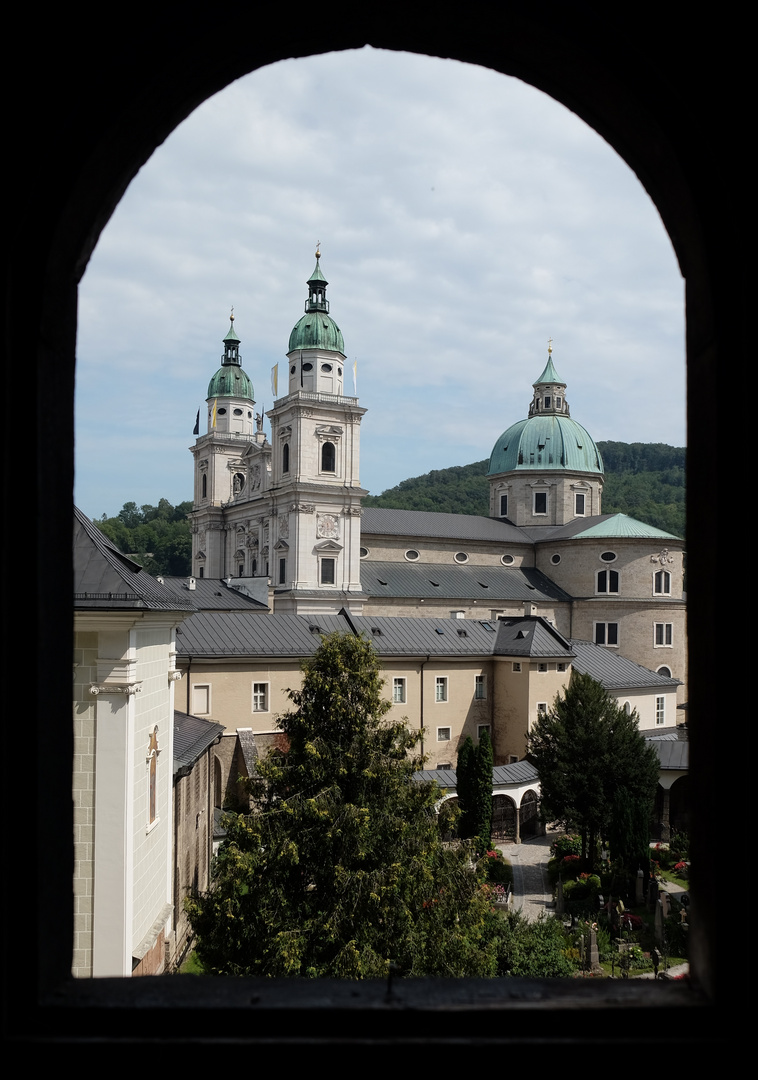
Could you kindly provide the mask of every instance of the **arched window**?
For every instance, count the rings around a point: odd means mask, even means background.
[[[203,472],[202,479],[202,497],[205,498],[207,497],[207,474]]]
[[[336,468],[336,458],[335,445],[330,442],[325,442],[322,447],[321,458],[321,470],[324,472],[335,472]]]
[[[282,473],[289,473],[290,463],[290,450],[289,443],[285,443],[282,452]]]
[[[614,570],[602,570],[597,572],[597,592],[605,594],[617,594],[619,591],[619,573]]]
[[[670,595],[671,591],[671,576],[670,572],[664,570],[660,570],[654,574],[654,594],[659,595]]]

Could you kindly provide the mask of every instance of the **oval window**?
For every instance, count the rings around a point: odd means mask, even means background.
[[[515,561],[513,556],[509,554],[501,556],[501,560],[502,565],[507,566],[513,565],[514,561]]]
[[[551,562],[554,566],[555,565],[559,564],[561,561],[561,555],[556,553],[551,556]]]
[[[420,556],[418,551],[414,549],[408,549],[405,553],[405,558],[410,561],[414,561],[418,560]]]
[[[217,411],[217,415],[226,415],[226,411],[228,411],[224,408],[218,408]]]
[[[467,553],[463,552],[457,552],[454,557],[455,561],[462,564],[468,562],[469,557]]]
[[[294,365],[293,365],[290,370],[291,375],[292,374],[295,374],[296,370],[296,366]]]
[[[331,364],[323,363],[321,366],[321,371],[324,372],[331,372],[332,370],[332,366]]]
[[[617,557],[616,553],[610,551],[606,551],[600,554],[600,559],[605,562],[611,562],[615,561]]]
[[[365,547],[361,547],[360,550],[360,558],[362,559],[366,558],[369,554],[369,549]]]
[[[311,371],[313,368],[313,364],[309,362],[307,362],[302,365],[302,370],[305,371]]]
[[[236,416],[242,416],[243,414],[243,410],[239,408],[235,408],[232,413]]]

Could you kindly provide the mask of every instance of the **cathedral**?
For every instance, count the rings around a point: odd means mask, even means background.
[[[507,427],[494,443],[489,464],[489,517],[363,507],[359,470],[361,408],[357,397],[345,392],[346,358],[342,332],[330,312],[318,250],[303,313],[289,336],[285,390],[267,414],[271,427],[270,441],[263,430],[264,416],[255,412],[253,384],[244,369],[233,316],[220,365],[207,386],[207,431],[194,444],[194,486],[192,572],[195,578],[222,579],[275,614],[425,617],[493,622],[521,617],[542,618],[567,640],[586,641],[649,670],[679,683],[678,701],[686,701],[686,607],[683,595],[683,540],[622,514],[602,514],[603,461],[592,436],[570,415],[566,384],[556,371],[550,347],[544,369],[533,384],[526,416]]]

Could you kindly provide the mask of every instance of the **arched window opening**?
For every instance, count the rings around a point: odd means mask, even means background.
[[[322,472],[336,472],[336,454],[335,445],[330,442],[325,442],[322,447],[321,460],[321,468]]]

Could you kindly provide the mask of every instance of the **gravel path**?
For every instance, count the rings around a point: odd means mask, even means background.
[[[513,907],[521,911],[524,916],[531,921],[537,919],[540,913],[548,910],[548,904],[552,902],[552,893],[546,869],[550,854],[549,847],[556,834],[549,831],[546,837],[538,837],[521,844],[500,844],[496,846],[512,864],[514,876],[513,891]]]

